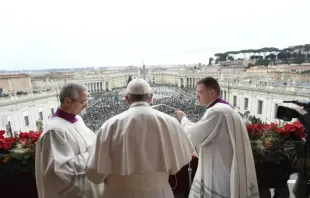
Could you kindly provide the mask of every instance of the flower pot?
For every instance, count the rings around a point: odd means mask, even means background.
[[[24,197],[38,198],[37,190],[36,185],[36,181],[34,175],[30,173],[24,173],[26,174],[22,174],[6,178],[5,179],[1,178],[0,181],[0,185],[2,190],[1,193],[1,197],[17,198]]]
[[[257,178],[259,189],[274,188],[285,188],[292,172],[292,165],[290,161],[288,160],[283,160],[278,164],[270,162],[259,163],[255,164]]]

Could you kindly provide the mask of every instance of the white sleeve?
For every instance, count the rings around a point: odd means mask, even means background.
[[[102,127],[100,129],[97,134],[95,143],[91,149],[88,160],[86,166],[86,174],[89,180],[97,184],[103,183],[112,169],[112,161],[110,157],[110,146],[109,142],[110,142],[108,137],[109,127],[107,127],[107,123],[104,123]]]
[[[43,175],[47,178],[49,173],[53,173],[62,181],[63,185],[63,189],[60,189],[59,195],[62,197],[82,196],[86,194],[90,187],[90,181],[87,180],[85,173],[85,169],[86,161],[89,155],[88,152],[75,155],[64,133],[55,130],[51,130],[45,134],[41,138],[40,144],[42,149],[40,153],[41,163],[42,161],[41,167]]]
[[[190,122],[187,118],[183,118],[181,124],[184,128],[184,129],[191,141],[194,146],[195,147],[199,146],[201,143],[206,144],[207,144],[213,140],[216,136],[219,131],[218,129],[220,129],[222,122],[221,122],[223,115],[221,112],[209,110],[206,113],[201,120],[196,123],[194,123]]]
[[[188,126],[194,124],[194,123],[189,120],[185,115],[181,120],[181,125],[184,126],[184,125]]]

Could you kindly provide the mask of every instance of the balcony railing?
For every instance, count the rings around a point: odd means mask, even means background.
[[[257,91],[268,92],[273,92],[285,94],[290,94],[305,95],[309,95],[310,93],[310,88],[305,87],[287,86],[279,86],[269,85],[253,84],[249,84],[241,82],[239,83],[224,82],[220,82],[221,87],[225,88],[236,89],[241,89]]]
[[[58,96],[57,95],[59,92],[59,90],[50,90],[52,91],[37,93],[30,93],[22,95],[18,95],[12,96],[12,95],[5,97],[0,97],[0,106],[8,105],[17,103],[22,102],[24,102],[37,99],[46,98],[54,96]]]

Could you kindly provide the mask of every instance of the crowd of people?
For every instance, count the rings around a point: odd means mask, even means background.
[[[99,92],[91,93],[91,98],[92,98],[89,102],[86,114],[82,116],[86,125],[94,131],[97,131],[105,121],[114,116],[128,109],[129,105],[124,101],[125,89],[121,88],[106,92]],[[199,106],[193,92],[184,91],[183,89],[171,86],[156,86],[158,85],[152,87],[153,91],[153,99],[151,105],[165,104],[174,108],[180,109],[186,113],[188,117],[191,121],[196,122],[202,117],[205,112],[206,108]],[[153,107],[158,110],[168,114],[174,117],[176,116],[174,110],[169,108],[165,106]]]

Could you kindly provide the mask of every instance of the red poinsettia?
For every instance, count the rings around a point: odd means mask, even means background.
[[[306,135],[305,130],[301,122],[297,121],[299,122],[295,122],[287,124],[284,126],[284,130],[287,130],[285,131],[293,133],[295,134],[301,138],[305,138]]]
[[[279,160],[284,159],[291,158],[294,153],[296,152],[296,148],[299,143],[300,145],[300,140],[305,137],[305,130],[303,126],[300,122],[293,122],[283,125],[285,126],[280,126],[276,123],[268,124],[247,124],[247,130],[248,132],[253,154],[255,161],[260,162],[269,161],[273,161],[277,163]]]
[[[247,132],[248,130],[249,135],[256,137],[259,137],[263,135],[263,130],[265,127],[265,125],[261,124],[249,124],[245,127],[247,127]]]
[[[298,121],[299,122],[294,122],[286,124],[282,127],[279,127],[279,125],[275,123],[267,124],[248,124],[247,126],[247,130],[250,136],[257,137],[267,136],[270,135],[271,132],[276,132],[283,135],[283,136],[288,138],[289,137],[293,134],[298,137],[303,138],[305,137],[305,130],[302,124]]]
[[[270,134],[270,132],[277,131],[279,128],[278,124],[274,123],[270,124],[250,124],[246,125],[247,129],[248,132],[250,136],[254,137],[259,138],[263,136],[269,136]]]
[[[11,149],[13,146],[13,145],[22,141],[24,144],[24,146],[34,145],[35,144],[42,133],[43,132],[36,132],[32,131],[28,132],[21,132],[18,137],[15,138],[11,137],[4,137],[5,132],[4,130],[0,130],[0,149],[3,149],[7,151]]]
[[[4,137],[5,132],[0,130],[0,166],[4,168],[9,171],[0,171],[0,178],[4,176],[4,175],[8,176],[18,174],[20,174],[21,169],[23,173],[33,173],[35,165],[34,166],[35,160],[35,145],[42,132],[36,132],[32,131],[28,132],[21,132],[18,136],[14,138],[10,137]],[[10,169],[14,163],[17,163],[20,169],[15,168]]]
[[[0,149],[8,150],[12,148],[13,144],[16,142],[16,138],[8,137],[4,137],[5,132],[4,130],[0,130]]]
[[[23,132],[19,133],[19,139],[23,141],[25,144],[25,146],[31,144],[35,144],[42,133],[43,132],[37,132],[32,131],[28,132]]]
[[[301,138],[305,138],[305,130],[301,122],[297,121],[298,122],[287,123],[289,124],[284,125],[284,127],[280,128],[278,128],[277,132],[284,135],[284,136],[288,137],[293,134],[294,135],[297,137]]]

